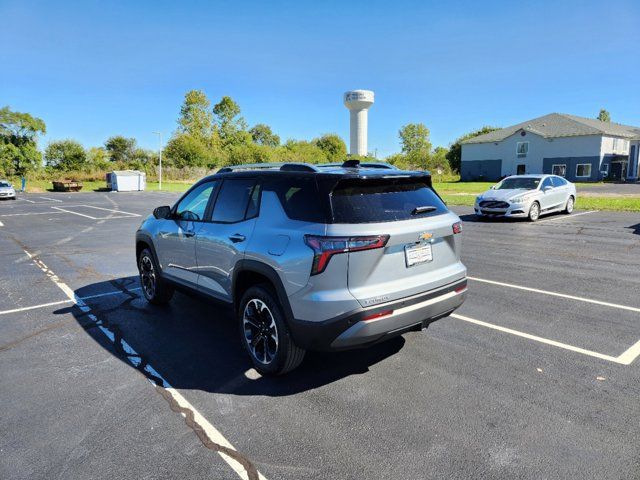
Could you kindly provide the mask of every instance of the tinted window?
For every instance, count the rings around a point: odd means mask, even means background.
[[[0,188],[10,187],[11,185],[10,183],[6,182],[0,181]]]
[[[412,219],[441,214],[447,212],[447,208],[435,193],[428,185],[426,179],[406,178],[388,178],[384,179],[349,179],[340,181],[334,189],[331,195],[331,201],[334,223],[370,223]]]
[[[497,190],[504,189],[524,189],[529,190],[537,188],[540,182],[540,178],[528,177],[513,177],[511,178],[507,178],[497,185]]]
[[[567,181],[559,177],[552,177],[552,182],[554,187],[561,187],[565,185],[566,185]]]
[[[208,201],[217,183],[216,181],[204,183],[196,187],[187,194],[178,204],[176,208],[176,215],[181,218],[186,218],[192,220],[203,220]]]
[[[250,198],[251,198],[255,183],[255,179],[249,179],[243,178],[241,179],[230,179],[224,180],[216,201],[212,216],[212,220],[216,222],[229,223],[238,222],[244,220]]]
[[[265,183],[264,187],[265,191],[270,191],[275,192],[286,214],[290,219],[318,223],[327,223],[327,218],[325,205],[323,198],[319,193],[315,178],[309,177],[296,177],[293,176],[279,179],[271,179]]]
[[[550,177],[548,177],[544,179],[541,186],[541,189],[543,189],[547,187],[553,187],[553,185]]]

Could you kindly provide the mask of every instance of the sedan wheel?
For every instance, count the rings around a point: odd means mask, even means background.
[[[573,197],[571,196],[570,196],[567,201],[565,209],[565,213],[570,214],[573,212],[575,204],[575,201]]]
[[[529,215],[528,216],[529,220],[534,222],[538,220],[540,215],[540,206],[537,202],[533,202],[531,206],[529,211]]]

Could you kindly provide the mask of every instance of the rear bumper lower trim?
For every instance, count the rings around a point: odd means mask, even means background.
[[[295,342],[302,348],[314,350],[333,350],[349,348],[371,344],[395,334],[403,333],[409,326],[417,326],[445,316],[460,306],[466,296],[467,277],[434,290],[402,299],[352,311],[335,318],[319,322],[292,320],[289,325]],[[368,320],[365,317],[393,309],[391,314]]]

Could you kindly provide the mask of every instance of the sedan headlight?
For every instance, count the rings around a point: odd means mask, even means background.
[[[509,201],[510,203],[514,203],[518,204],[523,203],[528,199],[528,196],[518,196],[513,198],[512,197]]]

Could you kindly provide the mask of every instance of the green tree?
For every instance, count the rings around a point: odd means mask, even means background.
[[[345,143],[339,135],[335,134],[325,134],[314,140],[315,145],[324,152],[329,162],[343,162],[347,156],[347,148]]]
[[[205,167],[212,168],[219,163],[222,163],[221,159],[216,157],[216,152],[213,151],[199,139],[187,134],[177,134],[170,139],[164,151],[163,164],[165,159],[167,164],[178,168],[191,167]]]
[[[273,133],[271,128],[265,124],[257,124],[249,130],[249,134],[251,135],[253,142],[259,145],[267,146],[272,147],[277,147],[280,143],[280,138],[277,134]]]
[[[47,166],[52,167],[58,170],[68,171],[75,170],[80,170],[87,165],[87,156],[85,150],[81,144],[73,140],[67,139],[65,140],[51,142],[46,149],[44,157]]]
[[[87,159],[87,163],[88,167],[93,168],[97,170],[107,170],[111,168],[109,156],[105,148],[101,147],[91,147],[86,151]]]
[[[461,160],[461,143],[464,141],[499,129],[498,127],[484,126],[482,128],[466,134],[455,140],[450,146],[449,150],[446,155],[451,170],[455,172],[460,172]]]
[[[178,130],[180,133],[190,135],[198,139],[208,145],[214,133],[214,120],[210,101],[204,92],[200,90],[190,90],[185,95],[184,101],[180,110],[180,116],[178,120]]]
[[[277,158],[281,161],[299,162],[316,164],[319,163],[327,163],[328,159],[325,152],[321,149],[313,142],[290,140],[277,150]]]
[[[7,106],[0,109],[0,163],[6,175],[24,175],[27,171],[35,169],[41,165],[42,158],[36,143],[38,134],[46,134],[46,126],[44,121],[27,113],[13,111]]]
[[[109,138],[105,143],[105,149],[109,154],[111,161],[118,162],[126,162],[131,161],[134,157],[137,141],[133,138],[129,138],[118,135]]]
[[[597,119],[603,122],[611,122],[611,119],[610,114],[606,109],[602,108],[603,109],[600,109]]]
[[[236,145],[251,142],[251,135],[246,131],[247,125],[243,117],[240,115],[241,111],[239,106],[230,96],[225,96],[213,107],[213,112],[216,118],[216,124],[224,147],[225,146]]]
[[[402,148],[402,152],[406,154],[415,153],[419,153],[423,155],[431,151],[431,144],[429,140],[430,132],[428,128],[423,123],[410,123],[402,127],[399,132]]]

